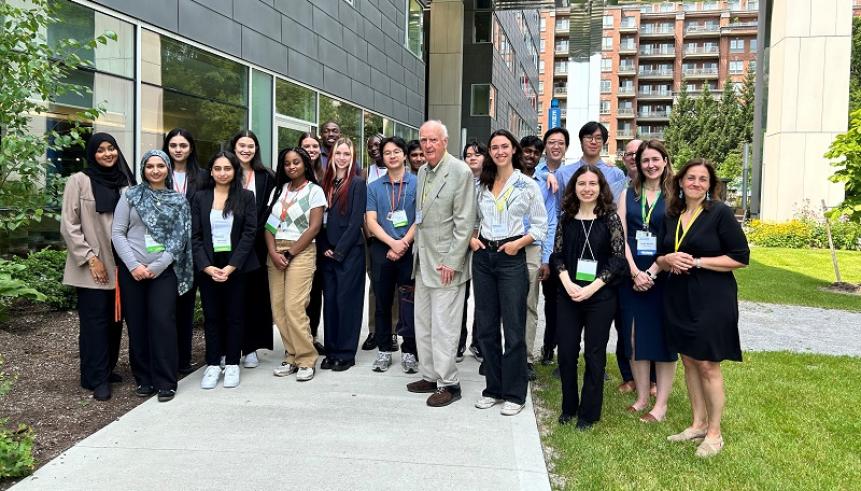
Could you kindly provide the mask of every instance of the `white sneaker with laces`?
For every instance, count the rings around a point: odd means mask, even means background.
[[[388,370],[392,363],[392,353],[380,351],[377,356],[376,360],[374,361],[372,366],[372,370],[376,372],[384,372]]]
[[[259,362],[258,357],[255,350],[254,352],[249,353],[245,356],[244,365],[245,368],[255,368],[259,366]]]
[[[219,379],[221,375],[222,371],[220,367],[211,365],[206,368],[203,377],[201,381],[201,389],[212,389],[216,387]]]
[[[402,368],[405,373],[410,374],[418,373],[418,364],[417,359],[415,354],[409,353],[402,353]]]
[[[514,402],[506,401],[503,405],[502,409],[501,409],[500,413],[505,416],[513,416],[519,413],[523,409],[524,405],[515,403]]]
[[[226,388],[234,388],[238,386],[240,382],[240,370],[239,365],[227,365],[224,372],[224,379],[223,386]]]
[[[314,378],[315,372],[315,368],[311,367],[299,367],[297,373],[296,379],[300,382],[309,381]]]
[[[274,369],[273,370],[273,374],[279,377],[283,377],[291,375],[297,372],[298,368],[294,365],[286,362],[282,362],[282,364]]]
[[[503,402],[504,400],[486,396],[483,396],[476,402],[474,406],[479,409],[488,409],[494,406]]]

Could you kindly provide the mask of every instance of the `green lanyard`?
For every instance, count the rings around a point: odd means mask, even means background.
[[[641,197],[641,214],[643,225],[643,230],[648,230],[652,214],[661,195],[661,191],[658,192],[653,203],[649,208],[647,214],[646,207],[647,196],[644,188]]]

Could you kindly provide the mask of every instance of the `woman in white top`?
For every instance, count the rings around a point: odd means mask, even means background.
[[[238,158],[231,152],[223,151],[215,154],[209,162],[210,180],[207,187],[196,192],[192,205],[192,244],[197,282],[200,287],[206,343],[206,368],[201,384],[202,389],[214,389],[221,374],[220,360],[223,354],[225,363],[224,388],[236,387],[239,383],[239,366],[245,306],[243,293],[247,285],[246,273],[259,269],[259,263],[253,251],[257,226],[255,198],[250,191],[242,189],[242,171]]]
[[[475,406],[480,409],[487,409],[504,402],[501,414],[511,416],[518,414],[525,403],[527,384],[527,357],[525,336],[527,299],[529,285],[524,247],[536,241],[545,240],[547,217],[541,190],[532,178],[521,173],[521,148],[516,138],[506,130],[498,130],[491,134],[489,145],[491,159],[484,162],[477,195],[478,229],[470,244],[474,253],[472,266],[475,295],[475,315],[479,346],[484,356],[486,387]],[[505,348],[503,352],[501,343],[500,320],[503,325]],[[528,217],[529,231],[524,230],[524,217]]]
[[[265,238],[268,251],[268,278],[273,317],[281,335],[286,357],[280,366],[274,369],[274,375],[281,377],[297,373],[297,381],[307,381],[313,379],[317,357],[306,311],[316,265],[316,247],[314,241],[322,225],[323,215],[326,205],[326,197],[316,180],[310,157],[301,147],[286,148],[279,153],[275,185],[268,202],[269,215],[266,224]]]

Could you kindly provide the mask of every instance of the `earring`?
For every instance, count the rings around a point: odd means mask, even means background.
[[[683,192],[680,188],[679,193],[679,199],[683,199],[684,197]]]
[[[706,200],[709,201],[711,200],[710,193],[711,192],[707,192]]]

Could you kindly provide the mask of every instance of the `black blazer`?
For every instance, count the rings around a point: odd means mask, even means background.
[[[231,233],[231,249],[229,263],[239,271],[244,273],[257,269],[260,265],[257,257],[253,252],[255,237],[257,229],[256,210],[253,192],[242,189],[240,196],[242,214],[234,215]],[[192,206],[192,245],[194,265],[197,271],[201,271],[214,264],[214,248],[212,242],[210,216],[214,199],[214,189],[205,189],[196,191]]]
[[[336,261],[342,261],[350,247],[363,245],[363,235],[362,230],[367,203],[367,187],[364,179],[360,177],[353,177],[346,198],[348,202],[344,213],[340,213],[340,206],[337,200],[333,200],[327,214],[327,224],[317,237],[320,247],[324,251],[332,248]]]

